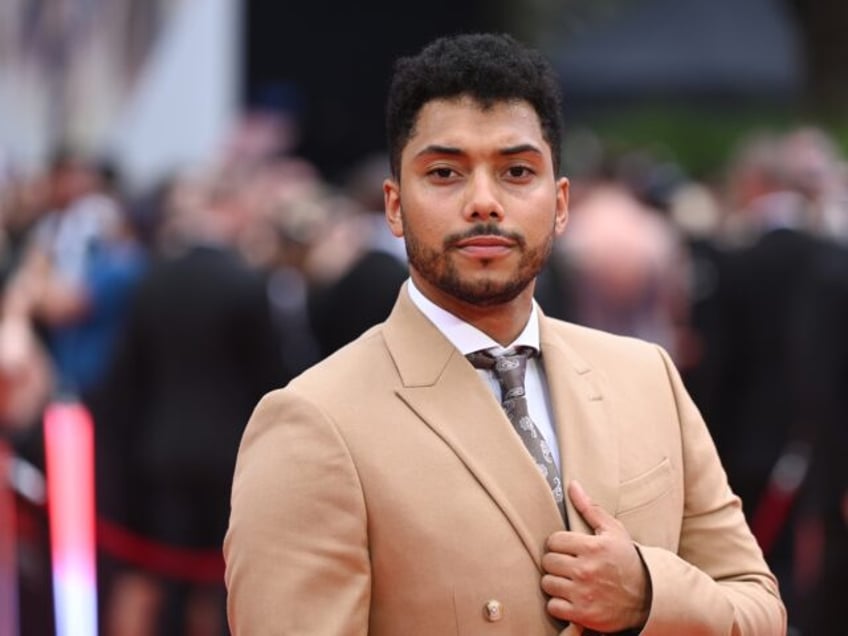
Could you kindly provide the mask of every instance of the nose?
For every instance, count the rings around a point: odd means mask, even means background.
[[[482,171],[476,171],[467,182],[467,189],[463,212],[465,219],[472,222],[479,222],[502,221],[504,217],[504,210],[498,195],[497,184],[492,176]]]

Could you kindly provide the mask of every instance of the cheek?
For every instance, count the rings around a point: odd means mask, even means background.
[[[418,215],[404,216],[404,228],[406,236],[412,236],[419,244],[428,245],[441,244],[445,232],[433,219]]]
[[[446,230],[447,225],[442,206],[436,205],[429,201],[425,202],[411,194],[401,198],[400,214],[403,225],[404,232],[414,234],[422,240],[435,237],[440,237]]]

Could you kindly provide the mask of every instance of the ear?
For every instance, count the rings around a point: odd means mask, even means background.
[[[568,217],[569,190],[570,184],[568,178],[563,177],[557,180],[556,187],[555,233],[558,235],[562,233],[567,225]]]
[[[391,178],[387,178],[383,184],[385,214],[387,222],[391,231],[394,236],[399,237],[403,237],[403,226],[401,210],[400,192],[399,183]]]

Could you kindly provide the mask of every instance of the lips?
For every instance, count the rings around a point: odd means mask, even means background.
[[[466,238],[459,241],[455,244],[458,248],[473,247],[488,247],[497,246],[510,247],[514,245],[515,241],[502,236],[485,235]]]
[[[463,239],[455,243],[455,248],[470,256],[481,258],[492,258],[509,253],[517,243],[513,240],[502,236],[484,235]]]

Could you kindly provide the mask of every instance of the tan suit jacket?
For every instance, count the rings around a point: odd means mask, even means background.
[[[577,624],[564,628],[548,616],[540,585],[545,539],[564,525],[547,485],[491,392],[470,364],[416,308],[404,289],[388,320],[260,402],[244,433],[234,480],[230,526],[224,546],[230,627],[237,636],[282,634],[399,636],[578,635],[584,632]],[[594,500],[624,523],[639,548],[654,587],[650,618],[641,634],[778,636],[785,633],[785,615],[774,580],[742,516],[739,499],[732,494],[704,424],[665,353],[657,346],[541,317],[541,350],[558,434],[565,483],[576,478]],[[567,513],[571,531],[591,532],[569,502]],[[497,601],[503,610],[493,616],[484,611],[488,601]]]

